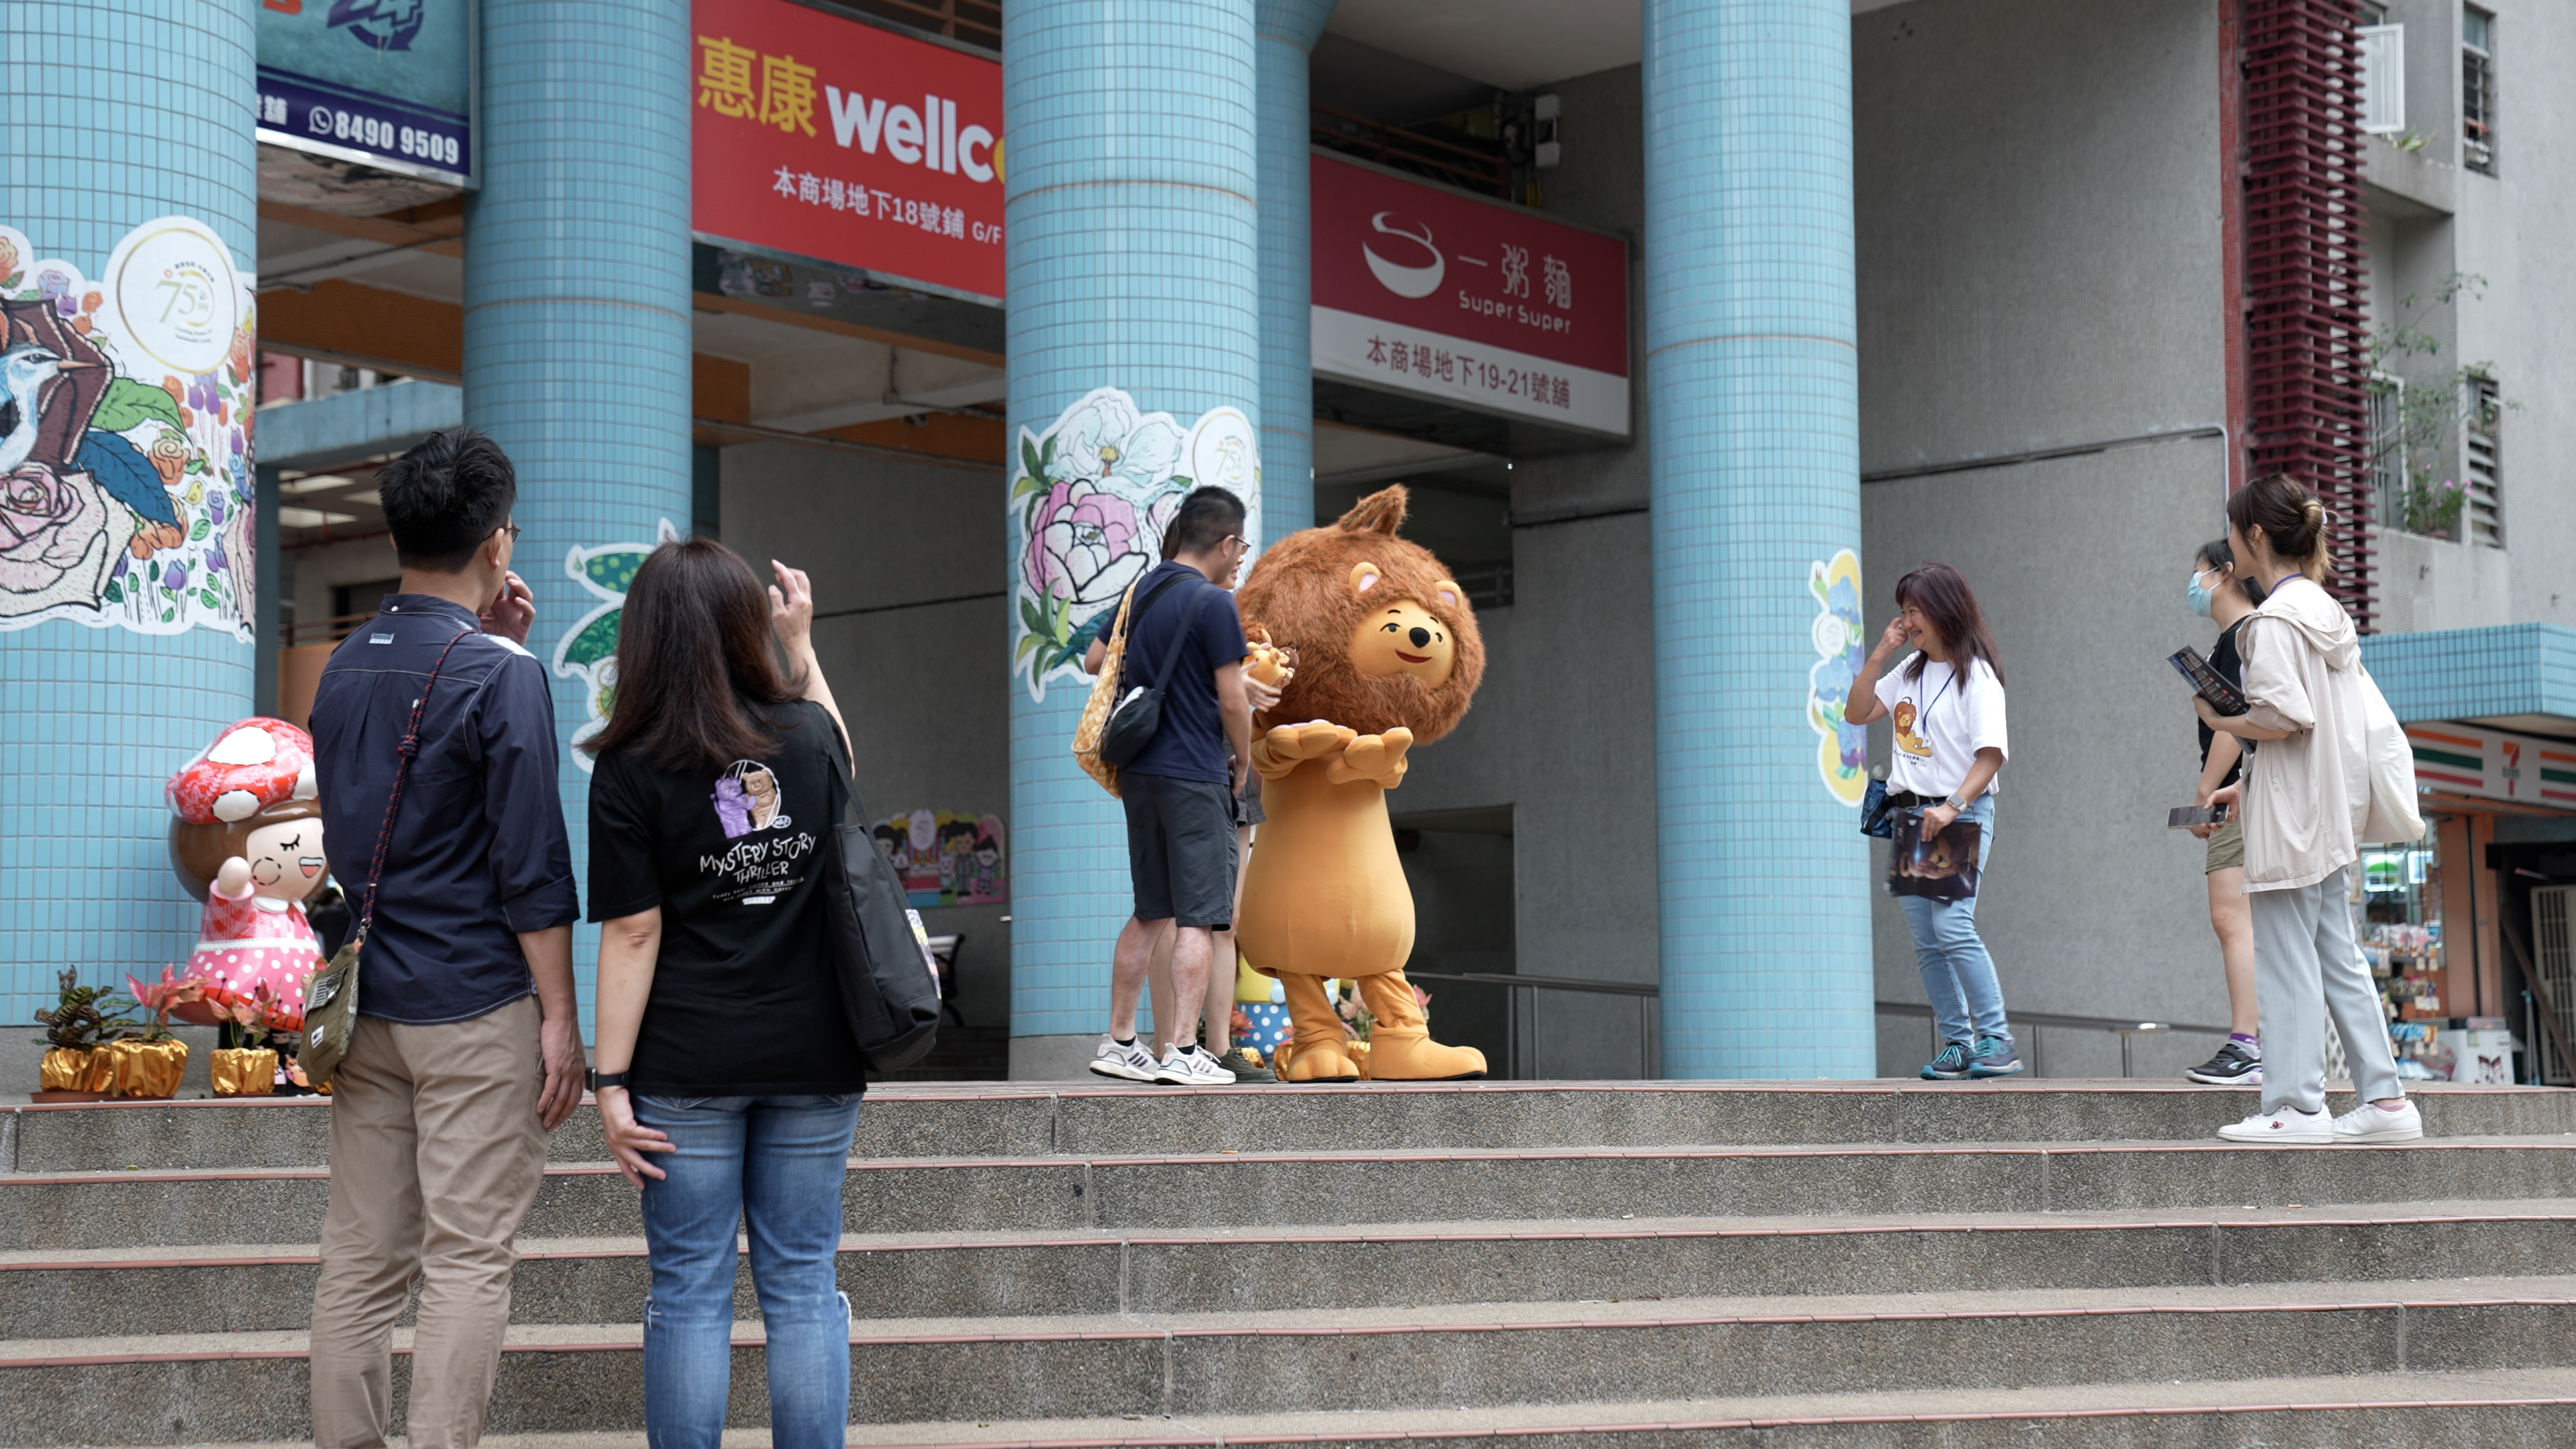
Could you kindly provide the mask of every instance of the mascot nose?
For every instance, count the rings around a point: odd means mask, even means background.
[[[1431,632],[1421,626],[1410,629],[1409,637],[1411,642],[1418,648],[1427,647],[1431,640]]]

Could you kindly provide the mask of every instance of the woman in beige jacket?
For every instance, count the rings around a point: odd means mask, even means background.
[[[2240,635],[2247,713],[2230,717],[2198,704],[2206,724],[2251,743],[2242,780],[2212,797],[2236,807],[2245,840],[2245,889],[2252,902],[2260,1028],[2265,1066],[2263,1112],[2219,1130],[2228,1141],[2273,1144],[2414,1140],[2422,1135],[2420,1114],[2401,1092],[2377,990],[2354,938],[2350,903],[2369,797],[2364,696],[2356,628],[2320,582],[2329,568],[2322,501],[2287,476],[2260,478],[2228,499],[2229,547],[2269,590],[2264,604],[2245,622]],[[2330,1013],[2341,1035],[2362,1104],[2337,1119],[2326,1116],[2324,1096],[2325,1020]]]

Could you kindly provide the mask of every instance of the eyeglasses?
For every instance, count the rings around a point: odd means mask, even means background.
[[[497,532],[506,532],[514,544],[524,530],[514,523],[505,523],[498,528]]]

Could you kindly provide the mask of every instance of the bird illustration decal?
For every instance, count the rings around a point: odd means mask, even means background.
[[[0,352],[0,474],[12,473],[29,460],[37,443],[40,394],[45,385],[67,368],[80,369],[97,366],[91,363],[71,362],[36,344],[25,344]]]

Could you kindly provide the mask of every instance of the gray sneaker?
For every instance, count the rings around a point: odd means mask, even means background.
[[[1274,1084],[1279,1080],[1274,1072],[1266,1067],[1254,1064],[1245,1057],[1239,1048],[1230,1048],[1218,1062],[1220,1067],[1233,1073],[1237,1084]]]

